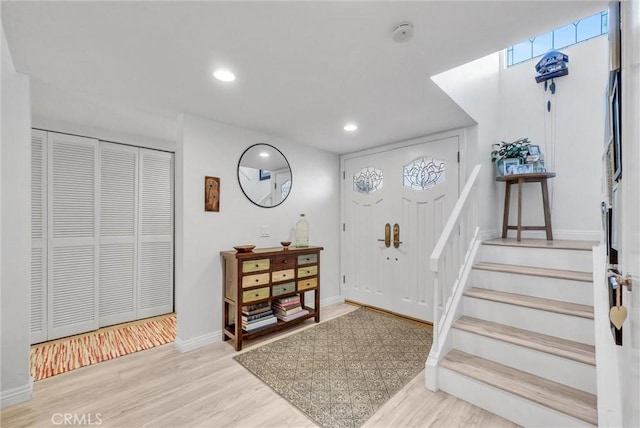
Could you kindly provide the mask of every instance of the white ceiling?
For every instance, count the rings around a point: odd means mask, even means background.
[[[606,8],[604,1],[484,1],[344,2],[338,1],[242,2],[197,1],[87,2],[2,2],[2,21],[16,70],[32,77],[33,116],[52,117],[135,134],[173,140],[176,134],[176,117],[182,112],[270,134],[337,153],[346,153],[471,124],[472,120],[431,81],[429,77],[535,35]],[[392,40],[392,28],[404,21],[412,22],[416,32],[410,41],[399,45]],[[216,66],[229,67],[238,77],[231,85],[212,80],[211,73]],[[346,121],[358,122],[359,130],[351,135],[341,130]]]

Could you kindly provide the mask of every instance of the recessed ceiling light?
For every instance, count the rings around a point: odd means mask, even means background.
[[[229,70],[221,69],[217,69],[219,70],[215,70],[213,74],[215,78],[221,81],[226,82],[231,82],[235,80],[235,75],[231,72]]]
[[[355,131],[359,128],[358,127],[356,124],[352,123],[349,123],[345,125],[343,129],[346,131],[351,132]]]
[[[261,152],[260,151],[259,156],[265,158],[270,156],[268,152]]]

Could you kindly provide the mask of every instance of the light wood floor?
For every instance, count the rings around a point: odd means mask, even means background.
[[[317,427],[313,422],[232,359],[236,353],[228,343],[219,342],[187,353],[180,353],[170,344],[136,353],[35,382],[33,400],[3,410],[0,414],[0,425],[4,427],[36,427],[59,426],[63,414],[68,413],[102,427]],[[424,389],[424,373],[421,373],[389,401],[366,423],[364,427],[515,427],[510,422],[442,392],[434,393]],[[323,322],[357,308],[351,305],[338,304],[323,308]],[[261,343],[273,340],[278,336],[245,343],[245,351]],[[296,329],[312,327],[311,320]],[[291,334],[291,329],[279,335]]]

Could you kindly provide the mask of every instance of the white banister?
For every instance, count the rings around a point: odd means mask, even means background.
[[[437,390],[436,367],[445,346],[446,336],[444,329],[445,325],[450,325],[453,321],[453,314],[460,299],[461,292],[460,285],[464,286],[470,273],[472,261],[478,249],[477,204],[476,190],[481,164],[474,167],[436,244],[430,258],[430,268],[434,274],[433,327],[433,342],[427,363],[427,377],[426,381],[428,389]]]

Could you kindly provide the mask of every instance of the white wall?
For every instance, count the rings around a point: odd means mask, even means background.
[[[553,229],[567,237],[598,239],[601,227],[600,204],[602,200],[601,185],[601,171],[605,123],[603,99],[608,79],[608,43],[606,35],[561,50],[570,57],[569,75],[556,79],[556,94],[550,96],[551,112],[546,111],[546,103],[550,92],[544,92],[544,84],[537,84],[534,80],[536,60],[502,69],[500,75],[501,91],[500,103],[501,115],[499,131],[501,140],[510,141],[527,136],[533,144],[538,144],[545,155],[549,171],[557,172],[557,178],[549,179]],[[543,218],[539,185],[528,184],[523,203],[523,224],[540,225],[544,223]],[[500,199],[502,201],[504,184],[499,183]]]
[[[176,346],[183,352],[221,339],[222,311],[222,267],[219,252],[241,244],[254,244],[259,247],[278,247],[281,240],[293,240],[293,229],[300,213],[305,213],[310,225],[310,244],[324,247],[321,257],[321,300],[324,304],[339,300],[339,159],[337,155],[299,145],[268,135],[234,127],[188,115],[182,115],[179,120],[176,156],[176,305],[178,317],[178,335]],[[239,186],[236,171],[238,159],[246,148],[257,143],[269,143],[278,148],[287,158],[291,166],[293,183],[289,197],[278,207],[268,209],[258,207],[246,199]],[[203,205],[204,176],[220,176],[220,212],[205,212]],[[269,228],[271,236],[267,238],[259,237],[262,226]]]
[[[478,183],[478,193],[483,201],[478,208],[478,216],[479,226],[484,239],[492,237],[497,233],[497,228],[495,207],[497,203],[494,182],[495,173],[489,157],[486,153],[486,147],[498,139],[500,112],[499,100],[500,88],[499,76],[500,58],[499,54],[495,53],[471,62],[433,77],[434,82],[438,85],[476,121],[477,125],[468,132],[468,146],[476,146],[468,159],[475,159],[470,164],[481,163],[482,167]],[[473,165],[468,165],[468,169],[472,169]]]
[[[0,158],[1,165],[0,194],[0,224],[1,248],[0,252],[1,360],[1,376],[0,381],[1,407],[13,405],[31,398],[32,385],[29,372],[30,332],[29,306],[30,288],[30,220],[31,216],[30,195],[30,129],[31,125],[29,87],[29,77],[15,73],[3,30],[0,26],[2,47],[1,100],[0,121],[1,125]]]
[[[599,235],[601,190],[600,174],[604,129],[603,95],[608,77],[607,38],[601,37],[561,50],[570,56],[569,75],[556,79],[556,94],[551,97],[551,113],[545,110],[548,93],[544,92],[543,84],[538,84],[534,81],[536,60],[530,61],[505,69],[500,54],[496,53],[436,76],[432,79],[463,108],[478,124],[478,161],[484,165],[479,190],[488,204],[482,206],[479,214],[481,230],[486,233],[501,231],[504,194],[504,184],[495,182],[495,168],[490,159],[491,145],[500,141],[512,141],[521,137],[529,137],[532,143],[540,145],[549,163],[555,163],[556,178],[549,180],[552,199],[552,222],[555,238],[597,239]],[[523,193],[523,225],[543,225],[540,186],[536,184],[527,184]],[[515,195],[512,191],[512,216],[511,225],[515,223]],[[530,232],[532,236],[543,237],[542,232]],[[554,152],[551,142],[556,140]]]

